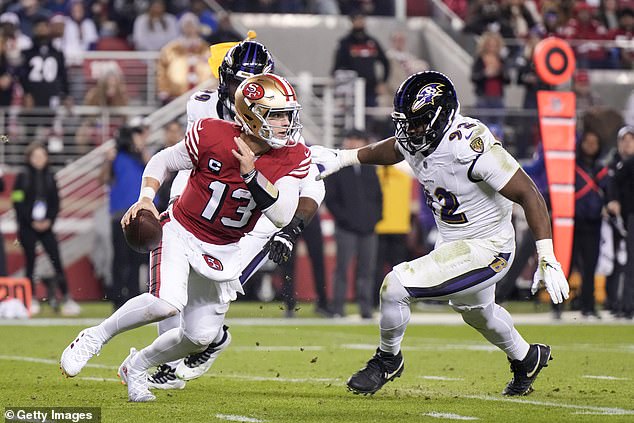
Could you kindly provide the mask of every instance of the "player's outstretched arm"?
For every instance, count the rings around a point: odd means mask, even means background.
[[[510,180],[499,192],[505,197],[519,204],[524,210],[528,224],[535,237],[538,256],[538,267],[535,274],[531,290],[532,294],[536,293],[541,285],[544,284],[554,304],[562,303],[569,295],[569,288],[567,280],[561,267],[554,254],[552,239],[552,233],[548,211],[544,200],[534,183],[522,169],[518,169]]]
[[[392,137],[358,149],[345,150],[339,149],[332,149],[320,146],[310,146],[312,162],[323,166],[324,170],[317,176],[318,180],[335,173],[344,167],[350,166],[356,164],[364,164],[389,165],[397,163],[403,160],[402,156],[395,148],[396,139]]]

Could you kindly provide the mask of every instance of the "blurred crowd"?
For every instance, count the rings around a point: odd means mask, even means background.
[[[71,107],[76,103],[103,108],[136,105],[126,83],[127,73],[118,66],[100,66],[95,79],[79,98],[69,91],[69,69],[82,66],[82,53],[91,50],[131,50],[160,52],[156,67],[157,101],[163,105],[212,77],[208,63],[209,45],[245,38],[232,26],[230,12],[349,14],[352,28],[333,49],[332,76],[351,71],[366,79],[365,104],[368,108],[391,107],[393,93],[408,75],[431,67],[425,59],[410,52],[407,31],[394,31],[385,47],[366,29],[366,15],[394,15],[393,0],[227,0],[217,2],[228,11],[215,14],[203,0],[42,0],[0,1],[0,106],[7,126],[5,106],[21,105],[19,137],[29,141],[46,140],[49,145],[33,144],[36,157],[43,147],[54,153],[56,139],[71,138],[81,154],[89,152],[97,142],[95,134],[104,124],[98,117],[82,116],[73,128]],[[594,270],[607,242],[612,244],[610,275],[605,306],[619,316],[632,317],[632,288],[627,253],[634,255],[630,234],[634,234],[629,173],[632,166],[634,131],[623,123],[634,124],[634,94],[624,111],[613,112],[595,109],[602,103],[591,87],[588,69],[633,69],[634,50],[620,42],[634,40],[634,9],[629,1],[444,0],[447,5],[465,21],[464,32],[478,36],[471,73],[476,101],[474,115],[486,123],[519,159],[527,159],[536,150],[536,160],[527,163],[527,169],[548,200],[537,114],[536,91],[552,88],[537,76],[532,56],[536,43],[552,34],[571,41],[579,66],[570,87],[577,95],[578,122],[577,201],[574,264],[582,279],[574,306],[588,316],[598,316],[595,307]],[[351,168],[328,180],[325,204],[335,225],[334,239],[339,253],[331,276],[326,274],[324,240],[319,217],[303,233],[311,263],[319,313],[330,316],[344,316],[349,291],[355,293],[362,318],[371,318],[378,301],[378,288],[389,267],[430,250],[435,240],[433,217],[425,205],[425,196],[407,173],[397,167]],[[154,150],[147,145],[148,127],[142,123],[111,122],[104,132],[115,137],[118,146],[106,155],[100,180],[110,186],[109,228],[106,235],[117,264],[98,270],[109,297],[116,308],[139,292],[139,268],[148,258],[130,251],[120,234],[118,221],[137,196],[143,167]],[[56,268],[51,290],[58,285],[69,308],[73,308],[52,228],[57,212],[57,200],[51,199],[46,213],[33,228],[33,210],[24,211],[20,235],[27,259],[27,273],[32,280],[35,243],[41,241]],[[348,131],[339,142],[345,147],[358,146],[391,134],[393,128],[384,115],[380,120],[370,113],[366,116],[368,132]],[[533,266],[534,242],[520,230],[520,238],[512,288],[500,283],[502,299],[523,295],[515,283],[526,267]],[[505,91],[510,83],[525,87],[522,107],[529,114],[521,120],[507,114]],[[290,317],[295,307],[294,265],[294,260],[280,270],[285,275],[282,293]],[[183,123],[175,120],[164,127],[166,146],[179,141],[183,134]],[[27,154],[24,173],[37,172],[38,178],[24,176],[26,182],[51,181],[36,171]],[[32,187],[34,205],[43,192],[58,191],[39,182]],[[329,302],[325,288],[328,276],[333,280],[333,297]],[[168,193],[159,193],[159,209],[167,208]],[[122,285],[113,285],[111,281],[127,281]],[[0,129],[3,134],[12,132],[6,127]],[[42,168],[48,170],[48,155]]]

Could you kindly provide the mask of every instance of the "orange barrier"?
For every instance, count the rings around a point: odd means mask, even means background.
[[[544,150],[545,163],[550,195],[553,224],[553,239],[555,253],[567,277],[570,272],[574,231],[575,181],[575,112],[576,100],[574,92],[558,91],[541,91],[537,93],[540,128]],[[565,40],[554,37],[548,37],[536,45],[533,55],[536,71],[540,79],[548,84],[555,85],[567,83],[574,73],[576,64],[573,51]]]
[[[539,91],[538,96],[538,106],[541,132],[544,150],[546,171],[549,185],[550,198],[553,223],[553,239],[555,253],[567,277],[570,270],[574,232],[575,176],[575,94],[570,92],[549,92]]]
[[[32,294],[30,281],[26,278],[22,278],[0,277],[0,302],[9,299],[14,298],[20,300],[29,311],[29,315],[31,312],[31,308]]]

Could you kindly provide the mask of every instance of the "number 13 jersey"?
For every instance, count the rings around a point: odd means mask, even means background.
[[[457,114],[451,126],[435,150],[427,158],[421,154],[411,155],[397,143],[397,148],[411,167],[419,181],[424,187],[427,204],[433,212],[440,236],[440,243],[465,239],[493,238],[499,239],[502,248],[514,248],[514,230],[511,222],[512,202],[497,192],[504,187],[519,168],[517,161],[505,151],[500,142],[495,139],[487,127],[480,121]]]
[[[237,242],[245,233],[250,232],[261,215],[261,211],[257,206],[241,176],[238,161],[230,150],[238,150],[233,138],[241,135],[240,127],[234,123],[212,118],[197,120],[186,135],[184,142],[193,165],[192,172],[184,191],[173,207],[173,214],[176,220],[201,241],[218,245],[223,245]],[[255,168],[273,184],[283,177],[288,176],[300,179],[306,177],[311,162],[309,149],[301,143],[291,147],[270,150],[256,158]]]

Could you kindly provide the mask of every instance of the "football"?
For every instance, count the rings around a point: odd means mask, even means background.
[[[147,253],[158,247],[161,241],[162,235],[162,227],[159,222],[149,210],[142,209],[137,214],[123,230],[128,245],[134,250],[140,253]]]

